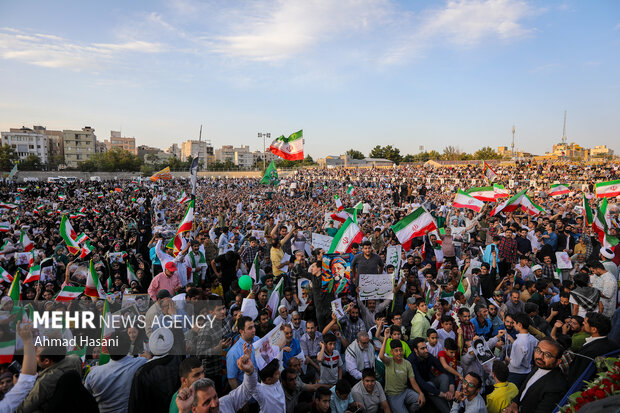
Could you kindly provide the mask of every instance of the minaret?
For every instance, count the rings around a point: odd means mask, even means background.
[[[562,144],[566,145],[567,141],[566,130],[566,120],[567,112],[565,109],[564,116],[563,131],[561,140]]]
[[[515,135],[516,129],[514,124],[513,123],[512,130],[512,143],[511,145],[512,159],[515,160],[515,152],[514,148],[515,144]]]

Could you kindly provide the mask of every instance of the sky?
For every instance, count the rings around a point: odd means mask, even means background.
[[[428,150],[442,151],[448,144],[470,153],[484,146],[511,146],[513,123],[516,127],[515,148],[541,155],[561,139],[565,109],[567,139],[583,146],[606,145],[620,152],[620,2],[614,0],[593,2],[498,0],[447,1],[343,0],[229,0],[67,1],[0,1],[0,130],[41,124],[49,129],[76,129],[92,125],[99,140],[109,139],[111,130],[120,130],[141,144],[165,148],[188,139],[196,139],[203,124],[203,136],[217,148],[223,145],[249,145],[252,150],[263,149],[257,132],[270,132],[273,138],[304,129],[305,152],[316,158],[354,148],[366,154],[376,145],[393,145],[405,154]]]

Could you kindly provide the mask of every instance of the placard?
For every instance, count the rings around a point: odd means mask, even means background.
[[[568,253],[563,251],[559,251],[554,254],[556,254],[557,268],[562,270],[563,269],[572,269],[573,267],[571,259]]]
[[[31,257],[32,257],[32,254],[28,252],[18,252],[15,255],[16,266],[24,265],[28,265]]]
[[[265,241],[265,231],[261,230],[252,230],[251,232],[251,236],[255,237],[258,241]]]
[[[397,245],[395,246],[388,246],[387,249],[385,262],[385,266],[389,265],[393,265],[395,269],[395,273],[398,273],[400,267],[402,252],[402,245]]]
[[[348,293],[351,285],[351,262],[353,259],[353,254],[347,253],[343,254],[324,254],[322,262],[322,283],[321,287],[323,292],[328,293],[340,294],[341,292]]]
[[[489,348],[484,338],[480,338],[473,341],[472,344],[473,351],[476,358],[481,365],[487,364],[495,359],[495,357]]]
[[[262,338],[254,343],[253,344],[253,349],[258,368],[261,369],[265,367],[269,362],[275,358],[279,358],[280,349],[285,346],[286,340],[283,329],[284,329],[284,324],[280,324],[275,327]]]
[[[305,278],[299,278],[297,281],[297,285],[298,297],[300,301],[299,310],[301,312],[305,311],[311,296],[312,282]]]
[[[316,249],[322,249],[325,251],[323,252],[328,252],[330,248],[333,241],[333,237],[316,233],[312,233],[311,240],[312,238],[312,247]]]
[[[342,304],[341,298],[339,298],[331,302],[331,306],[332,312],[336,315],[337,319],[340,319],[345,316],[345,313]]]
[[[147,294],[124,294],[122,298],[121,308],[126,308],[135,305],[139,312],[144,313],[149,309],[150,303],[150,296]]]
[[[361,300],[379,299],[377,300],[393,299],[393,277],[389,274],[359,274],[359,296]]]

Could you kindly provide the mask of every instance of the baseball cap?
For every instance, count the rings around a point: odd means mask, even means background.
[[[172,272],[176,272],[177,270],[177,268],[174,262],[172,261],[168,261],[165,265],[165,269]]]

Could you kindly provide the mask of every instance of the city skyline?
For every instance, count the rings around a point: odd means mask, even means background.
[[[485,146],[511,146],[513,123],[516,127],[515,149],[542,155],[561,140],[564,110],[568,110],[567,141],[587,147],[606,144],[617,153],[620,79],[620,5],[613,1],[590,3],[555,1],[545,3],[505,0],[406,3],[387,0],[297,1],[218,2],[183,0],[153,2],[89,4],[74,2],[11,2],[0,6],[0,130],[41,125],[51,129],[78,129],[90,125],[101,142],[114,130],[136,139],[136,144],[165,148],[188,139],[197,139],[201,123],[204,137],[215,147],[249,145],[252,151],[263,149],[257,132],[271,132],[272,139],[304,129],[305,151],[316,158],[357,149],[367,155],[375,145],[393,145],[403,154],[419,152],[419,146],[440,152],[449,144],[469,153]]]

